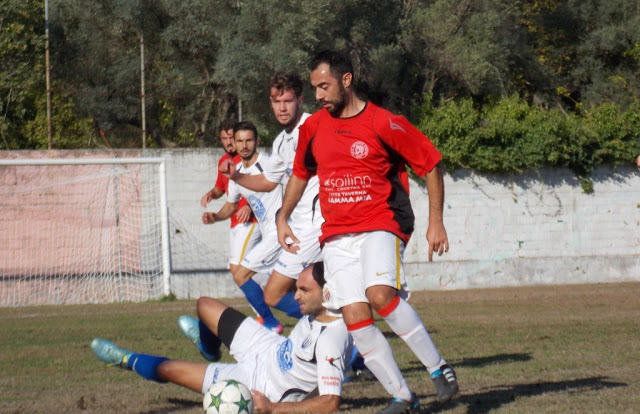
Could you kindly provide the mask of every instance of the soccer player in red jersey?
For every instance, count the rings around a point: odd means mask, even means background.
[[[353,92],[354,71],[348,56],[334,51],[323,51],[314,58],[310,66],[310,79],[316,98],[324,107],[307,119],[301,128],[292,175],[287,186],[281,211],[277,219],[278,240],[288,252],[296,252],[298,240],[287,221],[312,176],[317,175],[320,183],[319,200],[325,221],[320,239],[327,281],[324,294],[326,308],[341,312],[367,367],[371,370],[394,399],[382,412],[389,413],[416,411],[420,405],[416,395],[410,390],[395,361],[389,344],[374,323],[373,310],[385,320],[395,333],[402,338],[427,369],[436,387],[439,401],[447,401],[458,392],[457,380],[453,369],[441,356],[417,313],[406,301],[408,294],[402,263],[404,249],[413,231],[414,219],[408,192],[407,163],[420,177],[425,177],[429,197],[428,256],[431,262],[434,251],[441,255],[448,250],[449,244],[443,221],[444,186],[442,171],[438,164],[442,157],[428,138],[405,119],[360,98]]]

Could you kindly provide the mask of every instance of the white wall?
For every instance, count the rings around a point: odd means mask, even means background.
[[[412,289],[452,289],[540,284],[591,283],[640,280],[640,170],[635,167],[601,168],[593,175],[594,194],[584,194],[574,174],[568,170],[548,169],[510,176],[482,174],[464,170],[445,176],[446,195],[444,217],[450,243],[449,252],[429,263],[427,259],[426,227],[428,211],[426,190],[412,181],[411,198],[416,217],[416,231],[405,252],[405,267]],[[223,223],[207,226],[200,224],[200,216],[204,210],[198,203],[201,196],[214,185],[217,162],[223,150],[148,150],[145,155],[167,158],[168,194],[171,212],[185,222],[189,229],[173,236],[171,240],[195,236],[211,249],[209,263],[220,269],[226,266],[228,227]],[[239,293],[232,284],[231,277],[222,270],[213,278],[204,275],[205,282],[194,276],[174,275],[173,286],[179,297],[195,297],[200,294]],[[208,210],[216,212],[223,200],[217,200]]]
[[[464,170],[445,176],[446,195],[444,217],[450,243],[450,252],[427,263],[427,246],[425,238],[428,209],[426,190],[411,182],[411,199],[417,219],[415,233],[406,250],[405,267],[411,289],[453,289],[541,284],[593,283],[640,280],[640,170],[633,166],[615,169],[601,168],[593,176],[594,194],[584,194],[572,172],[567,170],[547,169],[520,175],[500,175],[480,174]],[[0,158],[19,158],[132,157],[141,156],[166,158],[167,193],[171,228],[172,271],[171,290],[180,298],[194,298],[203,295],[218,297],[242,296],[226,269],[228,250],[228,223],[204,226],[200,221],[204,208],[200,207],[199,200],[214,185],[221,149],[175,149],[169,150],[93,151],[22,151],[0,152]],[[223,199],[211,202],[208,211],[216,211],[225,203]]]

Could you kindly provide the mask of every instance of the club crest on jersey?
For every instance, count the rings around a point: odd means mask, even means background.
[[[284,342],[281,343],[277,351],[277,359],[278,366],[281,372],[284,373],[290,370],[293,366],[292,351],[293,346],[291,340],[287,338]]]
[[[261,221],[264,220],[266,214],[266,210],[264,206],[258,198],[254,196],[250,196],[248,200],[248,201],[253,212],[257,219]]]
[[[352,144],[350,151],[352,156],[357,159],[363,159],[368,156],[369,150],[367,144],[361,141],[357,141]]]
[[[323,289],[323,297],[325,302],[329,302],[331,298],[331,294],[329,289],[326,285]]]

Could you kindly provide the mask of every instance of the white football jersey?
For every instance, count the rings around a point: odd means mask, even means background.
[[[263,237],[271,232],[277,232],[275,222],[275,217],[282,204],[282,186],[276,186],[271,192],[258,192],[250,190],[230,180],[228,190],[227,200],[233,203],[237,203],[241,196],[247,200],[260,226],[260,230]],[[242,161],[236,165],[236,170],[241,173],[249,175],[257,175],[265,173],[271,168],[270,160],[269,156],[260,153],[257,159],[250,167],[244,167]]]
[[[299,128],[311,114],[303,113],[299,123],[295,126],[291,132],[282,131],[274,140],[271,158],[271,168],[263,174],[270,181],[276,183],[280,183],[284,189],[287,185],[293,169],[293,165],[299,137]],[[319,229],[323,221],[318,200],[319,186],[319,181],[317,176],[313,176],[308,182],[305,190],[300,200],[291,215],[289,221],[294,233],[296,228],[307,228],[311,225]]]
[[[341,395],[342,384],[344,379],[344,371],[349,361],[353,348],[352,340],[342,319],[326,323],[318,322],[306,314],[297,324],[286,339],[276,346],[270,348],[268,353],[264,355],[265,378],[267,378],[265,395],[272,401],[297,401],[317,387],[320,395]]]

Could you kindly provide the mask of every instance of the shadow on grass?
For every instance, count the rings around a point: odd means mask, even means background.
[[[457,396],[452,400],[443,404],[433,401],[426,404],[422,401],[420,412],[437,413],[460,406],[467,406],[467,414],[484,414],[513,402],[518,398],[535,396],[553,392],[564,392],[574,390],[590,391],[627,386],[629,384],[611,381],[606,377],[593,377],[581,379],[555,382],[544,382],[497,387],[481,393]],[[165,414],[179,412],[189,412],[196,407],[200,407],[201,403],[196,401],[174,398],[170,398],[166,401],[173,406],[170,407],[142,412],[139,414]],[[376,406],[384,407],[389,401],[389,397],[379,398],[352,398],[344,399],[341,406],[341,410],[353,410]]]
[[[518,384],[506,386],[480,393],[460,396],[445,404],[440,404],[435,401],[421,406],[421,411],[428,412],[439,412],[460,405],[467,405],[467,414],[482,414],[487,413],[502,406],[513,402],[518,398],[535,396],[555,392],[564,392],[573,390],[590,391],[627,386],[629,384],[611,381],[606,377],[592,377],[588,378],[554,382],[543,382],[527,384]]]
[[[535,396],[553,392],[564,392],[574,390],[590,391],[627,386],[626,383],[609,381],[607,377],[593,377],[581,379],[555,382],[543,382],[527,384],[518,384],[491,389],[487,391],[479,393],[454,397],[450,402],[442,404],[432,400],[426,404],[422,402],[419,412],[437,413],[460,406],[467,406],[467,414],[483,414],[499,408],[514,401],[518,398]],[[375,406],[385,406],[388,402],[389,398],[359,398],[355,399],[351,398],[343,401],[343,407],[350,409]]]
[[[533,359],[529,353],[514,353],[512,354],[501,354],[485,357],[469,358],[465,358],[460,361],[451,361],[451,365],[455,368],[465,367],[468,368],[478,368],[495,364],[519,362],[525,362]],[[425,367],[418,361],[414,361],[408,364],[404,364],[405,368],[401,369],[403,374],[420,373],[426,373]]]
[[[512,354],[500,354],[486,357],[464,358],[460,362],[452,362],[453,367],[458,367],[477,368],[500,363],[523,362],[532,360],[530,353],[514,353]]]

